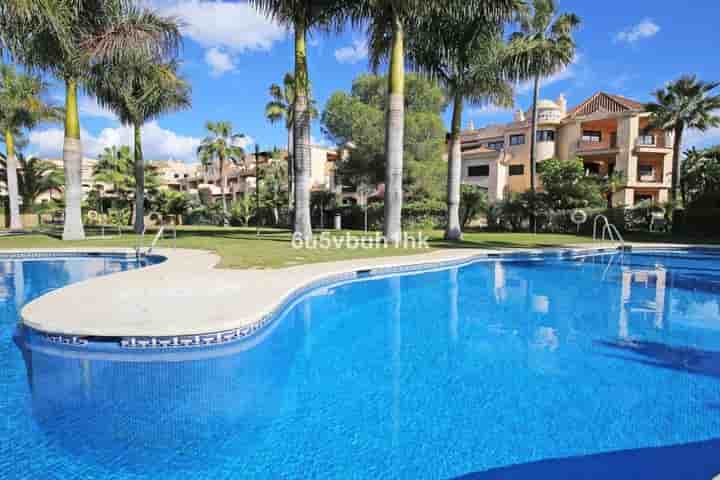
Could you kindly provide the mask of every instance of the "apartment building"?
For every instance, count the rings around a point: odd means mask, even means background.
[[[563,94],[555,101],[541,99],[538,103],[538,126],[536,148],[538,162],[554,157],[561,159],[582,158],[587,174],[607,175],[615,171],[622,171],[627,179],[627,186],[614,194],[613,201],[615,205],[631,206],[642,200],[666,201],[671,184],[672,168],[672,134],[649,128],[649,113],[645,112],[641,103],[621,96],[599,92],[569,110]],[[462,183],[479,185],[487,189],[489,197],[493,200],[500,200],[510,192],[525,192],[530,186],[530,112],[519,111],[514,114],[513,122],[502,125],[490,125],[483,128],[464,131],[461,135],[462,153]]]

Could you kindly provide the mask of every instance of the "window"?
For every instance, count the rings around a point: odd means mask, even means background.
[[[509,168],[509,175],[513,176],[520,175],[524,175],[524,165],[510,165]]]
[[[554,141],[555,137],[555,132],[552,130],[540,130],[538,131],[537,132],[537,141],[540,142],[545,142]]]
[[[475,166],[468,166],[468,177],[485,177],[489,176],[489,165],[479,165]]]
[[[645,164],[639,164],[638,167],[638,176],[641,181],[651,181],[655,180],[655,174],[653,165]]]
[[[585,130],[583,131],[582,140],[583,142],[600,143],[602,139],[602,136],[600,131],[593,131]]]
[[[521,145],[525,143],[525,135],[523,134],[516,134],[514,135],[510,135],[509,139],[511,147],[513,145]]]
[[[638,137],[638,144],[641,145],[655,145],[655,136],[653,135],[642,135]]]
[[[585,163],[584,166],[586,174],[587,175],[599,175],[600,173],[600,165],[596,163]]]
[[[496,141],[492,142],[488,142],[487,144],[487,148],[497,150],[502,150],[504,147],[504,141]]]

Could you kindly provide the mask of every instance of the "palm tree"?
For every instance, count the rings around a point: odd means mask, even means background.
[[[203,140],[198,148],[198,155],[204,166],[217,162],[221,183],[220,187],[222,200],[222,206],[224,218],[223,222],[225,226],[229,225],[228,220],[229,216],[226,195],[227,179],[224,170],[226,160],[227,161],[237,164],[243,161],[245,153],[244,150],[238,143],[241,139],[245,138],[245,134],[234,134],[232,130],[232,123],[227,121],[214,122],[210,121],[206,123],[206,130],[211,134]]]
[[[17,153],[15,157],[18,168],[17,171],[17,188],[24,205],[33,205],[39,196],[47,193],[51,194],[61,190],[64,182],[63,171],[53,163],[34,156],[26,157],[21,153]],[[5,155],[0,154],[0,180],[4,182],[7,187],[7,167],[8,163]]]
[[[30,75],[18,74],[12,66],[6,65],[0,65],[0,129],[2,133],[6,148],[7,159],[5,165],[6,186],[8,192],[11,229],[22,229],[22,224],[19,207],[17,163],[15,152],[17,135],[24,129],[33,127],[43,120],[52,120],[59,119],[62,114],[60,110],[44,102],[41,96],[47,91],[47,86],[40,78]]]
[[[90,91],[96,95],[100,104],[115,112],[122,123],[134,127],[134,152],[135,202],[135,216],[134,231],[141,234],[144,229],[144,214],[145,192],[144,178],[145,168],[142,150],[142,126],[148,121],[170,112],[190,107],[190,85],[177,75],[177,66],[174,62],[164,63],[155,63],[151,58],[146,61],[139,59],[132,62],[119,63],[108,67],[98,68],[99,72],[93,75],[88,83]]]
[[[645,104],[645,110],[651,113],[650,124],[651,128],[657,128],[674,133],[673,144],[673,162],[671,194],[671,201],[677,200],[677,191],[679,187],[680,169],[680,156],[684,129],[696,129],[700,131],[705,131],[710,128],[720,126],[720,116],[715,114],[720,108],[720,95],[710,93],[719,86],[720,82],[707,82],[700,80],[694,75],[684,75],[665,87],[654,91],[655,102]]]
[[[307,62],[307,46],[306,41],[308,33],[314,29],[327,29],[333,26],[341,26],[344,18],[343,13],[349,2],[341,0],[249,0],[259,10],[283,25],[294,29],[294,50],[295,54],[293,126],[293,152],[295,185],[294,192],[295,197],[294,234],[302,240],[309,241],[312,237],[310,210],[311,168],[310,135],[309,80]]]
[[[125,146],[119,147],[114,146],[104,148],[103,152],[98,156],[98,160],[93,169],[93,181],[104,184],[111,185],[113,193],[116,199],[115,207],[118,208],[117,200],[123,200],[127,201],[129,194],[132,189],[133,167],[133,159],[129,147]]]
[[[290,209],[292,209],[292,203],[294,199],[294,176],[293,147],[293,128],[295,119],[294,110],[295,86],[295,80],[292,73],[286,73],[281,86],[277,84],[272,84],[269,89],[271,100],[266,104],[265,115],[269,122],[273,124],[278,122],[284,119],[288,137],[288,165],[289,197]],[[308,82],[308,107],[311,120],[319,115],[314,101],[311,96],[310,86]]]
[[[93,65],[109,65],[139,56],[156,58],[176,54],[180,44],[179,26],[174,18],[160,16],[127,0],[85,0],[81,1],[49,0],[38,2],[23,0],[4,0],[0,10],[0,42],[13,58],[28,67],[50,72],[65,83],[66,95],[65,137],[63,155],[66,183],[65,190],[65,221],[63,239],[69,240],[85,238],[81,215],[82,189],[81,175],[82,153],[77,97],[78,87],[93,73]]]
[[[618,170],[603,178],[601,182],[601,188],[607,199],[607,208],[612,210],[613,206],[612,198],[615,193],[623,188],[627,185],[627,178],[623,171]]]
[[[558,14],[557,0],[532,0],[532,11],[521,9],[518,18],[521,31],[512,35],[512,42],[517,48],[515,59],[519,71],[525,72],[529,71],[534,74],[532,116],[530,147],[530,171],[531,191],[535,193],[537,164],[535,147],[537,133],[538,113],[536,108],[540,92],[540,83],[542,78],[555,74],[574,61],[576,48],[572,33],[580,24],[580,20],[577,15],[570,13]]]
[[[451,14],[430,16],[420,19],[408,33],[407,49],[410,61],[419,70],[442,84],[453,103],[453,111],[449,142],[447,196],[448,215],[445,236],[448,240],[459,240],[462,236],[460,217],[461,151],[460,133],[462,122],[462,109],[465,101],[475,104],[492,104],[508,107],[513,106],[513,89],[507,78],[505,52],[502,36],[504,23],[512,18],[515,10],[503,2],[498,2],[498,8],[488,18],[483,10],[472,10]]]

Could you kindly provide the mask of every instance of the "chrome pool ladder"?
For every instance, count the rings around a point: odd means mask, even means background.
[[[601,239],[604,243],[607,235],[608,240],[620,243],[621,248],[624,249],[625,245],[625,241],[616,226],[609,222],[608,218],[604,215],[597,215],[593,222],[593,240],[598,240],[598,222],[601,222],[601,229],[600,233]]]

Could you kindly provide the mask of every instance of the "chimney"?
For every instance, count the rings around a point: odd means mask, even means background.
[[[561,93],[558,98],[557,103],[559,106],[561,115],[566,115],[567,111],[567,101],[564,95],[564,94]]]
[[[521,122],[525,120],[525,116],[523,111],[520,109],[519,109],[515,111],[514,118],[513,120],[516,122]]]

